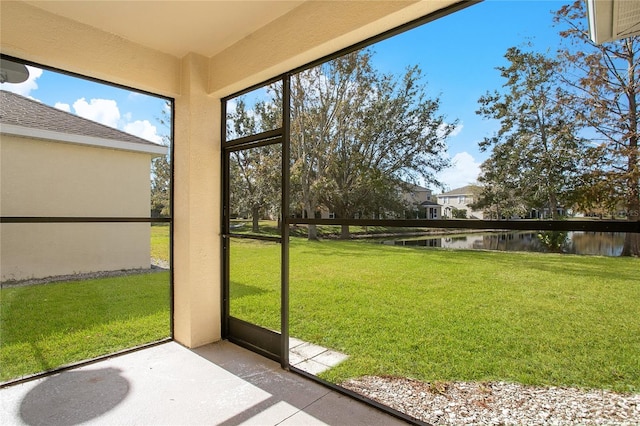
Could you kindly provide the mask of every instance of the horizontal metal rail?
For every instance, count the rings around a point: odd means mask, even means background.
[[[20,216],[12,216],[8,217],[0,217],[0,223],[169,223],[173,220],[170,218],[154,218],[132,217],[46,217]]]
[[[449,229],[509,230],[571,231],[616,232],[623,232],[640,233],[640,221],[612,220],[561,220],[557,221],[549,220],[497,220],[493,221],[485,220],[434,220],[422,219],[400,220],[370,219],[313,219],[289,218],[284,222],[291,225],[341,225],[356,226],[401,227],[436,228]]]
[[[250,239],[281,243],[283,238],[275,236],[270,236],[251,234],[246,234],[230,233],[228,234],[223,234],[223,238],[229,238]]]
[[[247,136],[228,141],[225,141],[224,146],[226,148],[234,146],[241,146],[261,141],[268,141],[277,139],[281,138],[283,134],[283,128],[279,128],[277,129],[268,131]]]
[[[267,146],[278,145],[282,143],[282,137],[276,137],[278,138],[266,139],[259,140],[257,141],[244,143],[243,145],[238,145],[226,146],[224,149],[225,152],[234,152],[252,149],[263,147]]]

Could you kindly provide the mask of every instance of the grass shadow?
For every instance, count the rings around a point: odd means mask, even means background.
[[[268,291],[262,288],[255,286],[240,283],[236,281],[231,281],[230,286],[230,297],[233,299],[237,299],[248,296],[257,295],[268,293]]]

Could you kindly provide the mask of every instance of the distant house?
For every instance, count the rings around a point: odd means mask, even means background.
[[[411,205],[419,205],[424,202],[432,200],[432,192],[430,189],[426,188],[416,185],[410,185],[408,190],[402,190],[401,194],[405,202]]]
[[[434,220],[442,219],[442,206],[437,203],[438,202],[432,201],[425,201],[420,204],[421,211],[424,211],[424,218]]]
[[[409,190],[402,193],[402,196],[405,202],[414,207],[415,218],[434,219],[442,219],[442,206],[439,205],[434,198],[430,189],[415,185],[411,185]]]
[[[463,187],[454,189],[439,195],[437,197],[438,204],[442,205],[443,211],[443,217],[448,219],[457,217],[456,212],[460,217],[463,210],[466,212],[465,217],[472,219],[483,219],[483,211],[474,210],[470,207],[477,199],[480,189],[477,185],[468,185]]]
[[[166,148],[145,140],[6,91],[0,91],[0,212],[3,217],[38,217],[43,218],[75,217],[96,218],[105,217],[146,218],[150,216],[150,167],[152,158],[166,154]],[[111,270],[150,268],[150,225],[146,223],[57,223],[0,223],[0,269],[2,281]]]
[[[435,200],[430,189],[411,184],[408,188],[397,188],[398,195],[404,203],[409,209],[405,214],[406,218],[417,219],[441,219],[442,215],[442,208]],[[330,211],[326,207],[321,207],[316,214],[316,218],[329,219],[336,219],[335,213]],[[397,213],[389,213],[389,216],[397,216]],[[303,213],[299,211],[297,214],[302,217]],[[354,218],[361,218],[357,213]]]

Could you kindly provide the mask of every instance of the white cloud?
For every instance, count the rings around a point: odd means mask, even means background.
[[[0,89],[8,91],[27,97],[31,97],[31,91],[36,90],[38,87],[36,80],[41,76],[43,71],[40,69],[29,66],[27,66],[29,73],[29,77],[25,82],[16,84],[8,83],[0,83]]]
[[[458,123],[453,130],[450,135],[450,137],[454,137],[460,134],[461,133],[463,128],[463,124],[462,123]]]
[[[453,129],[449,135],[447,136],[450,137],[454,137],[458,135],[462,132],[463,127],[463,123],[458,123]],[[438,127],[437,131],[437,135],[441,138],[445,136],[445,132],[446,126],[450,126],[452,124],[450,123],[443,123]]]
[[[142,97],[142,94],[138,92],[130,91],[127,97],[129,101],[134,101],[137,99]]]
[[[83,98],[79,98],[73,105],[75,113],[80,116],[109,126],[114,128],[118,128],[118,122],[120,118],[120,112],[115,100],[99,99],[91,99],[89,103]]]
[[[67,111],[65,112],[70,112],[71,110],[71,109],[70,105],[65,103],[60,102],[56,102],[58,103],[55,103],[54,107],[60,110]]]
[[[439,175],[440,179],[448,188],[450,190],[474,183],[476,182],[480,173],[480,167],[481,163],[476,161],[472,155],[465,151],[455,154],[452,160],[452,167],[446,170]]]
[[[129,123],[124,126],[124,131],[152,142],[158,143],[162,143],[162,137],[157,134],[157,128],[153,125],[147,120],[139,120]]]

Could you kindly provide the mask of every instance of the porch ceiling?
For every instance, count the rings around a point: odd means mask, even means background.
[[[257,30],[301,5],[308,0],[262,1],[229,0],[225,1],[166,1],[149,0],[145,1],[93,1],[89,2],[67,1],[26,1],[26,3],[54,14],[82,23],[141,45],[180,58],[191,52],[211,57],[253,33]]]
[[[412,21],[442,10],[448,13],[479,1],[449,0],[358,0],[346,1],[324,0],[184,0],[93,1],[1,0],[0,5],[2,19],[0,45],[3,54],[60,69],[172,97],[183,94],[186,87],[198,85],[209,95],[224,96],[275,76]],[[188,80],[189,61],[198,61],[197,80]]]

